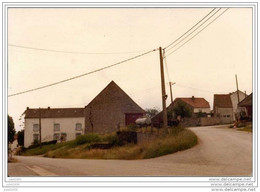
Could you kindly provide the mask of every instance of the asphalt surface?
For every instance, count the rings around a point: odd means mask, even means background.
[[[187,150],[164,156],[151,159],[141,160],[98,160],[76,159],[59,159],[47,158],[36,156],[27,157],[21,156],[16,156],[18,163],[8,163],[8,175],[11,176],[252,176],[252,133],[244,132],[233,129],[226,128],[227,126],[195,127],[190,129],[199,137],[199,144],[192,148]]]

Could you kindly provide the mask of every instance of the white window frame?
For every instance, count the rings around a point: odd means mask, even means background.
[[[76,123],[76,128],[75,126],[76,131],[82,131],[82,123]],[[77,127],[80,125],[80,128]]]
[[[54,123],[54,132],[60,131],[60,124],[58,123]],[[57,128],[58,126],[58,130]]]
[[[53,136],[53,140],[56,140],[58,141],[60,140],[60,133],[54,133]],[[56,139],[55,138],[55,136],[58,136],[58,138]]]
[[[33,136],[33,143],[35,140],[39,141],[40,140],[39,135],[38,133],[34,133]],[[37,136],[37,139],[34,138]]]
[[[60,135],[60,140],[62,141],[67,141],[67,133],[66,132],[62,132]],[[63,137],[63,140],[61,140],[61,139],[64,134],[65,136],[65,140]]]
[[[33,124],[33,132],[39,132],[39,124]]]

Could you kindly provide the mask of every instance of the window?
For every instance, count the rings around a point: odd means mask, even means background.
[[[66,141],[67,139],[67,134],[65,133],[61,133],[60,141],[61,140],[62,141]]]
[[[80,133],[76,133],[76,138],[82,134]]]
[[[60,124],[54,124],[54,131],[60,131]]]
[[[60,134],[59,133],[55,133],[53,136],[53,140],[57,140],[57,142],[60,138]]]
[[[227,115],[227,117],[230,117],[230,115]]]
[[[77,131],[81,131],[82,129],[82,124],[80,123],[76,123],[76,129]]]
[[[38,142],[39,140],[39,134],[33,134],[33,140],[34,142]]]
[[[39,124],[33,124],[33,132],[38,132],[39,130]]]

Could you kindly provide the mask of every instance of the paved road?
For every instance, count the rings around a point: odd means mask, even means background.
[[[198,127],[190,128],[199,138],[199,144],[191,149],[156,158],[143,160],[97,160],[75,159],[56,159],[40,157],[17,157],[19,163],[10,163],[8,167],[8,172],[10,176],[84,176],[251,176],[252,172],[252,133],[243,132],[232,129],[224,128],[228,126],[216,126],[212,127]]]

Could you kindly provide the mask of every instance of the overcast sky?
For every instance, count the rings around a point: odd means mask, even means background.
[[[8,95],[35,88],[95,70],[135,56],[149,50],[167,46],[183,34],[212,10],[214,8],[58,8],[8,8]],[[184,42],[169,50],[166,54],[168,73],[165,68],[165,80],[168,86],[169,79],[176,83],[173,87],[173,97],[204,97],[213,108],[213,94],[227,94],[236,90],[235,75],[238,74],[239,89],[250,94],[252,90],[252,8],[231,8],[196,36],[175,52],[170,54]],[[16,130],[20,129],[19,117],[25,110],[27,106],[31,108],[48,107],[85,107],[112,79],[139,105],[144,109],[153,107],[162,108],[160,80],[159,51],[155,51],[142,57],[102,71],[54,86],[8,98],[8,114],[14,118]],[[42,51],[34,49],[28,49],[12,46],[13,45],[58,51],[100,53],[98,54],[80,54]],[[226,9],[223,8],[210,20],[197,31],[199,31]],[[167,100],[167,106],[170,102],[170,95]],[[169,95],[169,85],[166,89]]]

